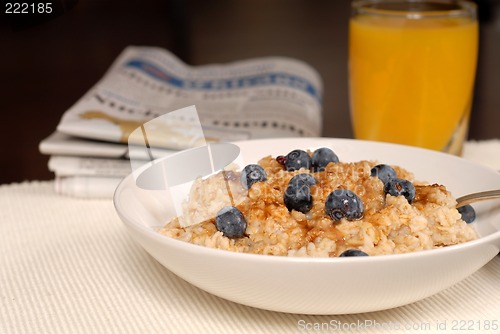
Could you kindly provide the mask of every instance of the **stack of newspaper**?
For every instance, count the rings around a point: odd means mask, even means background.
[[[164,49],[152,47],[131,47],[125,49],[112,65],[102,79],[68,110],[64,113],[54,133],[41,142],[39,148],[41,153],[50,155],[48,167],[55,175],[55,185],[57,193],[79,197],[111,197],[120,180],[131,172],[128,139],[129,135],[145,123],[168,113],[191,106],[195,106],[204,134],[217,141],[232,141],[259,138],[310,136],[320,136],[322,124],[322,112],[321,108],[322,88],[321,78],[313,68],[298,60],[280,57],[270,57],[245,60],[231,63],[199,66],[189,66]],[[173,138],[161,151],[161,155],[176,153],[180,148]]]

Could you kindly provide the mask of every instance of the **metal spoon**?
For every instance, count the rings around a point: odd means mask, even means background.
[[[500,189],[496,190],[495,190],[480,192],[474,193],[457,198],[457,208],[476,202],[486,200],[498,198],[500,198]]]

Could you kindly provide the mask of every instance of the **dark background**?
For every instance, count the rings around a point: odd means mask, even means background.
[[[39,15],[28,17],[0,15],[0,105],[3,125],[0,134],[0,183],[54,178],[47,168],[48,157],[39,154],[38,143],[54,131],[62,114],[100,78],[118,55],[128,45],[158,46],[170,50],[188,64],[195,65],[226,62],[262,56],[287,56],[303,60],[318,70],[324,81],[324,136],[352,137],[348,108],[347,73],[347,27],[350,11],[350,0],[165,0],[124,1],[116,0],[50,0],[60,15]],[[500,0],[478,1],[480,15],[481,39],[475,97],[471,122],[470,139],[500,138]],[[5,0],[2,4],[2,14],[5,10]]]

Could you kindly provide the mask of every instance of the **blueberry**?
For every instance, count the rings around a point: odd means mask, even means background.
[[[339,255],[339,257],[344,257],[361,256],[368,256],[368,254],[360,250],[356,249],[348,249]]]
[[[288,184],[286,190],[284,194],[284,202],[289,211],[294,210],[299,211],[305,213],[309,212],[312,207],[313,200],[311,195],[310,186],[316,184],[317,180],[313,176],[309,174],[298,174],[293,177]]]
[[[289,182],[289,183],[293,183],[302,182],[309,186],[311,186],[317,184],[318,181],[317,180],[312,174],[302,173],[294,176],[293,176]]]
[[[475,219],[476,218],[476,214],[474,208],[470,205],[466,205],[462,206],[457,209],[458,211],[462,216],[462,220],[463,220],[468,224],[472,223]]]
[[[385,183],[384,188],[384,192],[393,196],[404,196],[408,201],[411,204],[415,198],[416,192],[414,185],[409,181],[404,179],[394,178],[395,179],[390,179]]]
[[[385,185],[390,179],[397,178],[397,175],[395,171],[391,166],[383,164],[381,164],[374,166],[371,170],[371,176],[375,176],[379,178],[384,184]]]
[[[314,151],[312,155],[311,162],[312,169],[315,171],[324,171],[327,165],[331,162],[335,163],[339,162],[338,156],[330,149],[325,147],[323,147]]]
[[[327,198],[325,204],[325,210],[326,214],[332,218],[333,220],[337,221],[345,217],[349,220],[353,220],[362,219],[364,212],[364,206],[360,198],[356,194],[351,191],[347,189],[337,189],[330,193]]]
[[[240,179],[242,184],[245,189],[249,189],[254,183],[266,181],[267,177],[266,173],[263,168],[259,165],[255,164],[248,164],[243,170],[241,174]]]
[[[294,150],[287,154],[285,158],[285,166],[286,170],[291,171],[299,170],[301,168],[309,169],[311,165],[311,158],[308,153],[302,150],[296,149],[298,150]]]
[[[232,238],[239,238],[243,236],[245,232],[247,225],[246,221],[243,215],[240,210],[235,207],[231,206],[226,206],[219,210],[216,216],[216,226],[217,230],[222,232],[225,237]]]

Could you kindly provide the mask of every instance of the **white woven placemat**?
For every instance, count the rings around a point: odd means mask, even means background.
[[[111,200],[88,200],[68,198],[55,194],[52,181],[0,185],[0,333],[254,333],[317,333],[321,332],[380,333],[457,333],[500,332],[500,255],[475,274],[443,292],[416,303],[387,311],[341,316],[312,316],[276,313],[239,305],[208,294],[192,286],[168,271],[154,260],[131,239],[115,212]],[[457,331],[464,326],[472,330]]]

